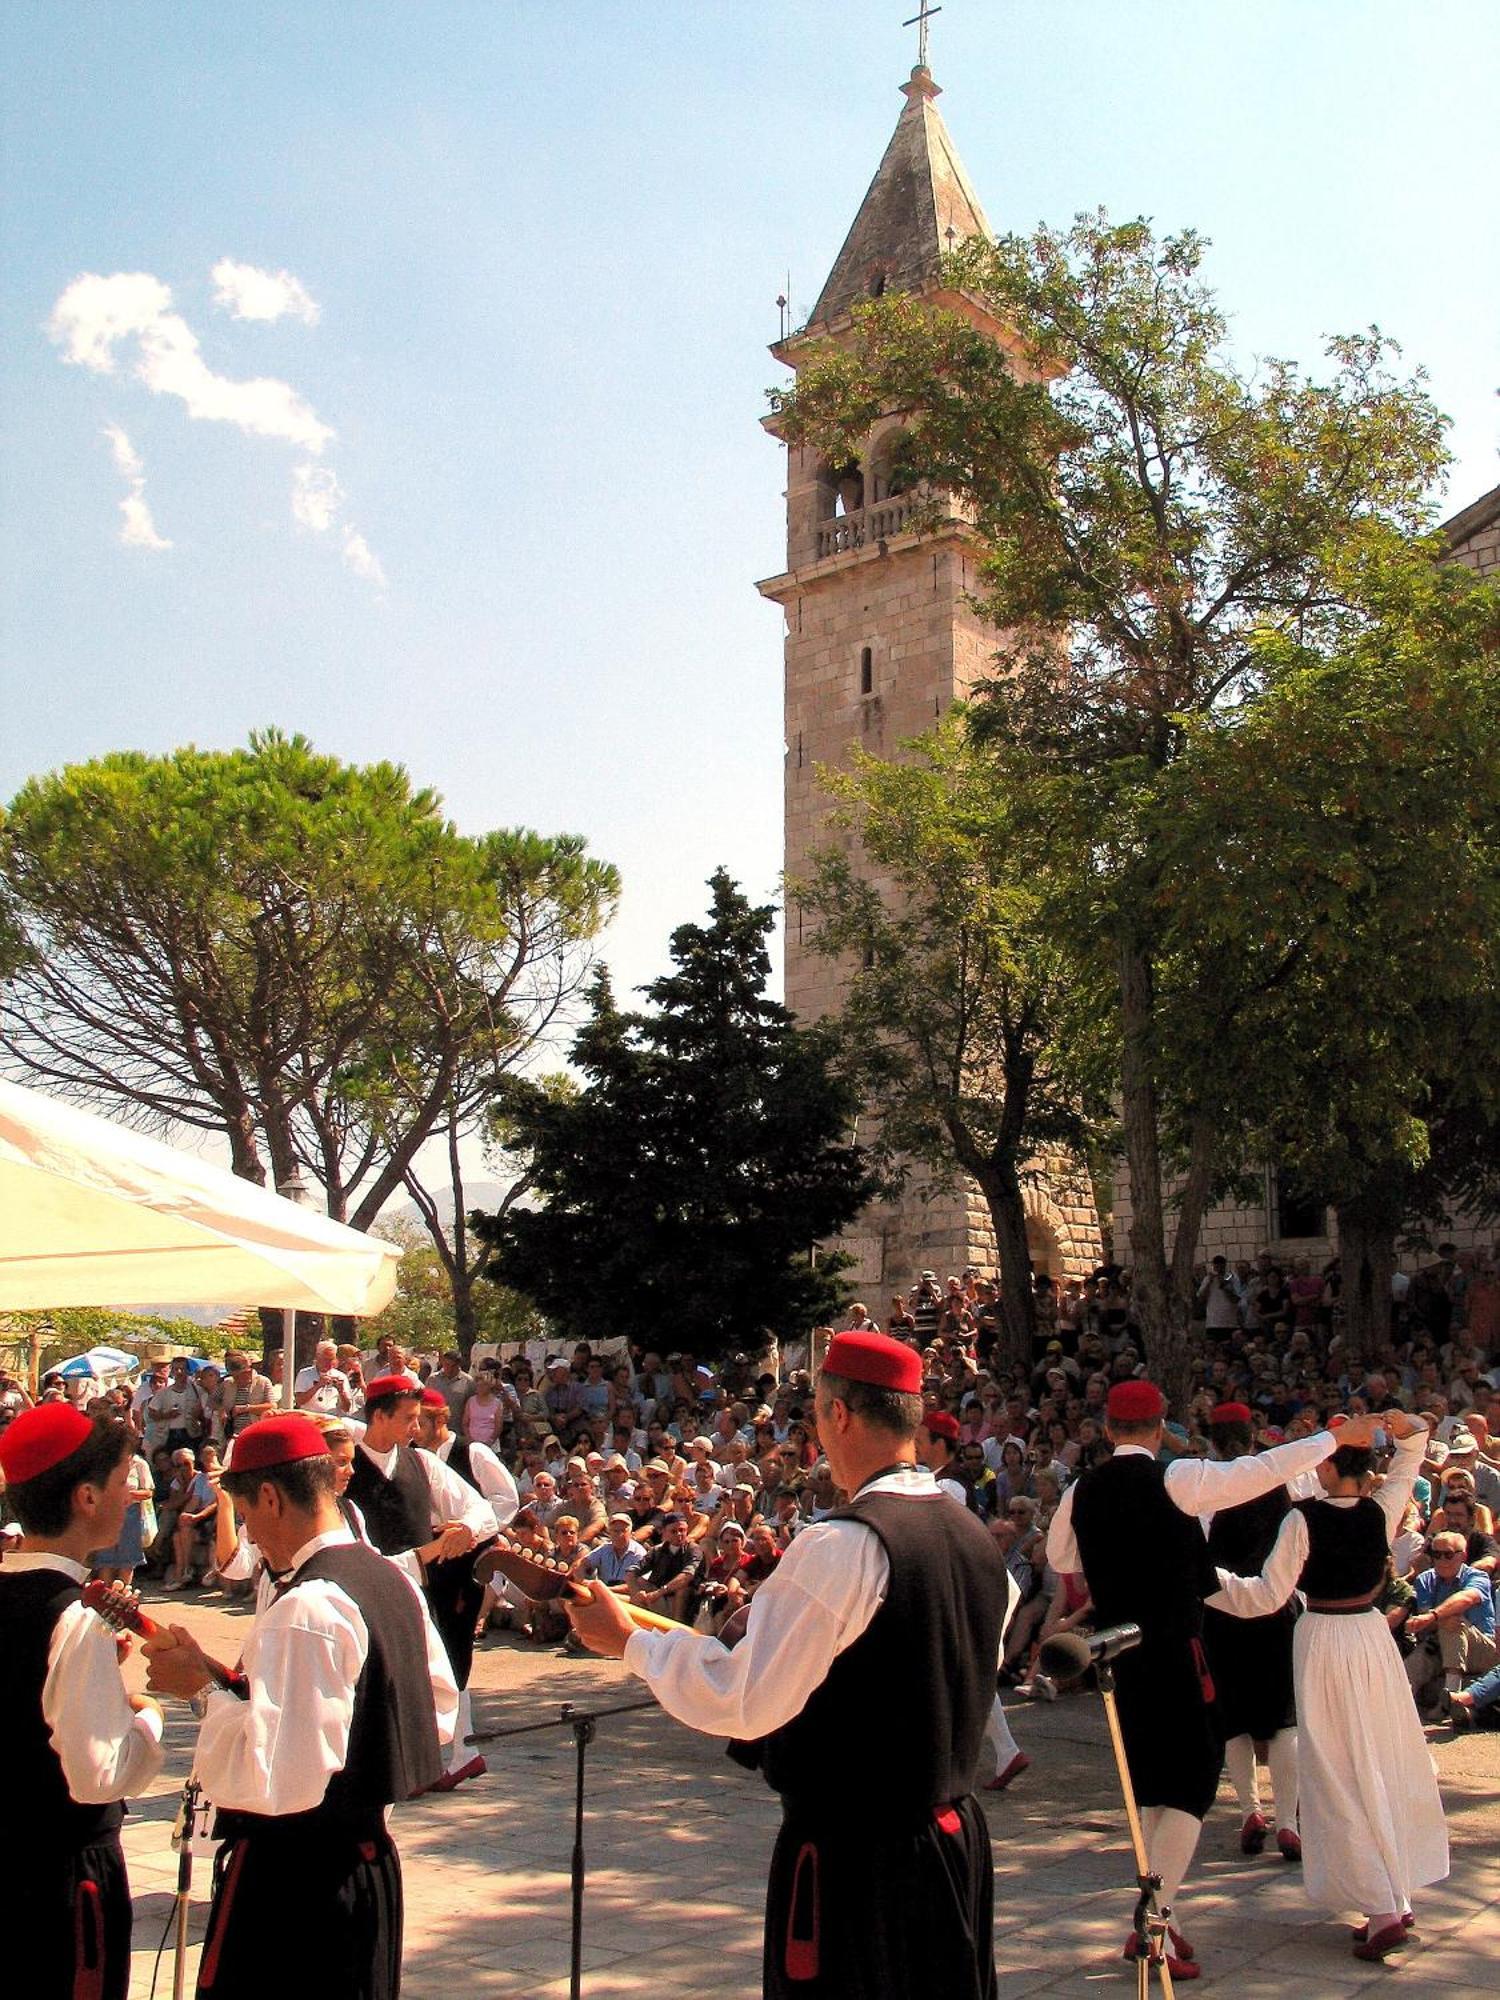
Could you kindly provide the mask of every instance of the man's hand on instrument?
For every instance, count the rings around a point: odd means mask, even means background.
[[[1352,1416],[1332,1433],[1338,1446],[1369,1450],[1373,1448],[1376,1431],[1382,1428],[1382,1418],[1372,1413]]]
[[[143,1642],[142,1652],[148,1663],[148,1689],[154,1693],[163,1693],[189,1699],[214,1683],[214,1677],[198,1644],[184,1628],[175,1625],[159,1628]]]
[[[1429,1433],[1432,1427],[1428,1417],[1393,1408],[1383,1413],[1383,1425],[1394,1438],[1401,1439]]]
[[[425,1562],[438,1562],[451,1560],[462,1556],[474,1547],[475,1538],[471,1530],[461,1522],[452,1522],[443,1527],[439,1534],[418,1553]]]
[[[617,1658],[622,1656],[635,1627],[621,1601],[606,1585],[580,1581],[578,1588],[589,1592],[587,1599],[570,1594],[563,1602],[575,1631],[589,1650],[606,1657]]]

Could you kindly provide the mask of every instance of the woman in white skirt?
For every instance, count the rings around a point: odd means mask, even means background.
[[[1257,1617],[1275,1610],[1300,1588],[1307,1603],[1294,1634],[1294,1675],[1299,1731],[1304,1886],[1313,1903],[1334,1911],[1364,1915],[1353,1944],[1356,1958],[1381,1959],[1408,1941],[1414,1891],[1447,1875],[1449,1864],[1445,1822],[1433,1766],[1398,1651],[1385,1619],[1373,1606],[1384,1579],[1386,1559],[1421,1466],[1429,1434],[1426,1421],[1395,1409],[1381,1417],[1396,1441],[1394,1461],[1375,1497],[1361,1497],[1372,1466],[1372,1453],[1345,1446],[1316,1469],[1325,1496],[1290,1509],[1259,1578],[1242,1578],[1220,1568],[1220,1589],[1206,1602],[1240,1616]]]

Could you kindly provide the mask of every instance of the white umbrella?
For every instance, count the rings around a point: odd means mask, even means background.
[[[0,1081],[0,1309],[48,1309],[85,1305],[225,1303],[355,1315],[377,1313],[393,1295],[399,1250],[163,1143],[13,1083]]]

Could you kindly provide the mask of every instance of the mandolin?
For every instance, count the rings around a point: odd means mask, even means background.
[[[95,1580],[85,1585],[82,1594],[83,1602],[112,1630],[125,1631],[150,1639],[163,1629],[141,1609],[141,1599],[138,1593],[119,1583],[106,1583]],[[204,1663],[217,1686],[244,1699],[248,1698],[248,1682],[242,1673],[226,1667],[205,1655]]]
[[[501,1537],[474,1563],[475,1581],[486,1582],[497,1571],[534,1601],[547,1602],[568,1595],[581,1598],[587,1594],[574,1577],[571,1567],[557,1558],[528,1551]],[[683,1623],[622,1599],[618,1599],[633,1624],[654,1631],[684,1631]]]

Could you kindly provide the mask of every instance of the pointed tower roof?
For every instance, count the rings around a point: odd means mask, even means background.
[[[990,236],[989,226],[934,101],[940,92],[928,69],[919,65],[901,90],[908,100],[876,173],[809,320],[808,327],[827,327],[848,314],[855,302],[885,289],[917,291],[938,281],[942,256],[973,235]]]

